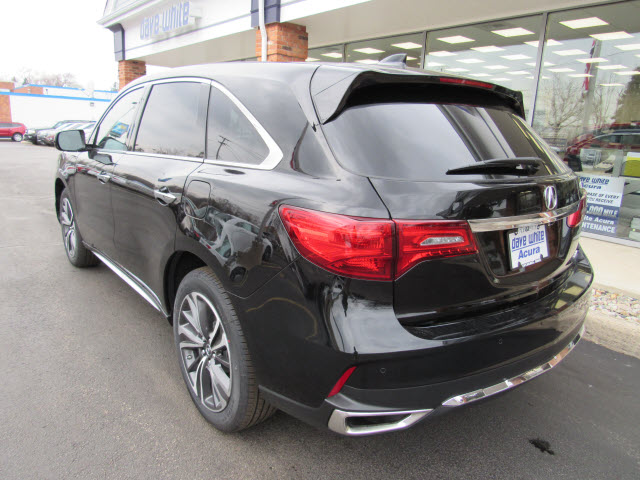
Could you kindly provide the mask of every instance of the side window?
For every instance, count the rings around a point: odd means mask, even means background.
[[[10,128],[11,124],[9,123],[0,123],[0,128]]]
[[[144,110],[136,138],[135,151],[141,152],[192,157],[204,158],[207,100],[210,88],[208,84],[185,82],[157,84],[153,86]]]
[[[95,143],[97,147],[109,150],[127,150],[126,142],[131,133],[131,127],[134,120],[137,108],[144,90],[142,87],[127,94],[118,100],[103,119],[98,128]]]
[[[209,159],[227,162],[240,163],[255,165],[262,163],[269,153],[269,149],[260,135],[249,120],[227,96],[216,88],[212,88],[209,107],[207,139],[207,155]]]

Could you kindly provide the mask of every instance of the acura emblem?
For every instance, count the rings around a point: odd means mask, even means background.
[[[557,204],[557,195],[556,190],[554,186],[547,186],[544,191],[544,199],[547,210],[552,210],[556,208]]]

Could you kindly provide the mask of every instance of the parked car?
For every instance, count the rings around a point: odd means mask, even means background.
[[[583,164],[590,167],[594,167],[607,159],[602,159],[602,155],[605,150],[620,150],[624,152],[633,151],[640,151],[640,129],[633,129],[631,130],[618,130],[602,135],[591,137],[581,138],[566,149],[564,161],[573,171],[583,171]]]
[[[53,126],[47,127],[29,128],[26,133],[24,139],[28,141],[31,141],[34,145],[37,144],[37,134],[42,130],[46,130],[55,129],[65,124],[78,123],[85,122],[82,120],[64,120],[55,123]]]
[[[68,260],[79,268],[105,263],[173,323],[177,359],[190,396],[200,413],[218,429],[235,432],[266,419],[278,408],[312,424],[346,435],[364,435],[406,428],[425,417],[511,389],[554,367],[577,343],[583,332],[593,271],[578,243],[586,198],[577,178],[524,121],[522,94],[487,82],[387,65],[278,63],[242,62],[180,68],[135,80],[113,101],[86,142],[80,131],[60,131],[55,142],[61,152],[54,186],[56,207]]]
[[[78,130],[83,130],[85,133],[85,138],[87,138],[87,133],[91,131],[96,122],[85,122],[77,123],[65,124],[55,129],[51,129],[46,131],[42,137],[41,143],[49,146],[53,146],[55,142],[55,137],[60,131],[73,129]]]
[[[40,138],[44,138],[49,130],[54,130],[59,128],[65,125],[76,124],[90,122],[87,120],[65,120],[56,122],[53,126],[49,127],[28,129],[25,135],[25,140],[30,141],[35,145],[41,143],[38,139],[38,135],[40,135]]]
[[[21,123],[17,123],[0,123],[0,138],[10,138],[16,142],[22,142],[26,129],[25,125]]]

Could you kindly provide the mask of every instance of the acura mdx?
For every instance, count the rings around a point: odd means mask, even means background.
[[[59,156],[55,186],[56,209],[69,262],[80,268],[103,262],[173,323],[176,354],[188,392],[201,414],[219,430],[237,431],[262,421],[278,408],[305,421],[347,435],[366,435],[405,428],[424,418],[508,390],[552,368],[575,346],[582,334],[593,271],[578,243],[586,199],[578,179],[525,121],[522,94],[487,82],[408,68],[395,60],[374,65],[239,62],[179,68],[136,80],[119,93],[87,139],[82,131],[63,131],[55,138]]]

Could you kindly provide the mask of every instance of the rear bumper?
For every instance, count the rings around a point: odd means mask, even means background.
[[[436,410],[459,406],[474,402],[506,391],[516,387],[550,370],[559,364],[573,349],[582,337],[584,332],[583,325],[577,335],[559,352],[546,362],[513,377],[505,379],[495,384],[482,387],[472,391],[457,394],[446,400],[435,408],[418,410],[384,411],[351,411],[334,408],[328,422],[328,428],[337,433],[349,436],[358,436],[389,432],[410,427],[432,413]]]
[[[582,336],[585,318],[588,311],[593,273],[586,257],[580,251],[576,258],[577,268],[557,294],[529,306],[526,321],[517,328],[492,333],[461,341],[441,342],[438,347],[397,352],[352,355],[352,362],[343,364],[342,370],[336,370],[334,382],[351,364],[358,367],[338,394],[314,404],[300,402],[264,386],[260,387],[267,400],[276,407],[308,423],[346,435],[368,435],[407,428],[428,416],[511,389],[553,368],[573,349]],[[325,364],[329,365],[333,354],[325,352]],[[305,388],[304,383],[293,386],[293,390]]]
[[[286,412],[311,424],[323,428],[327,428],[339,434],[349,436],[362,436],[389,432],[408,428],[427,417],[510,390],[533,379],[557,366],[577,345],[584,333],[584,320],[571,332],[567,335],[561,345],[549,348],[530,357],[490,371],[448,382],[411,388],[389,389],[361,389],[345,386],[340,393],[324,401],[320,407],[314,408],[301,404],[261,387],[262,393],[270,403]]]

